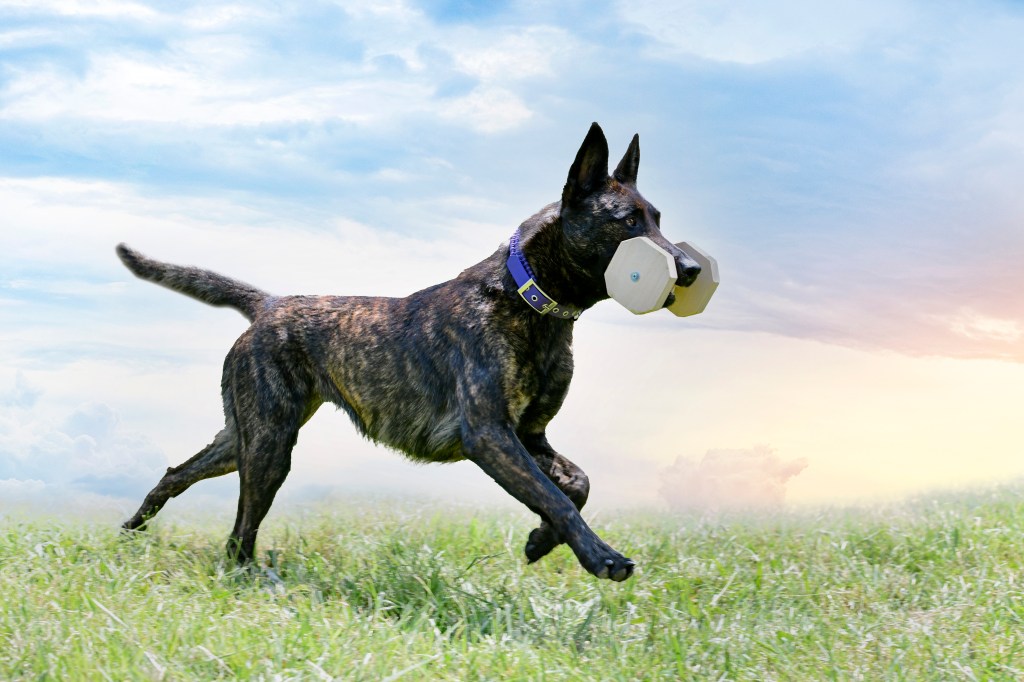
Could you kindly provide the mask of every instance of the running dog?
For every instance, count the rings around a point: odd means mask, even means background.
[[[117,255],[135,275],[211,305],[235,308],[252,323],[226,355],[222,379],[225,426],[207,447],[179,466],[170,468],[123,528],[138,531],[169,501],[198,481],[238,471],[240,484],[237,518],[228,543],[229,555],[243,565],[253,560],[258,529],[287,475],[299,429],[326,401],[344,409],[363,435],[419,461],[444,462],[468,459],[542,519],[529,536],[524,553],[531,564],[566,542],[587,572],[620,582],[631,576],[636,564],[601,540],[579,514],[590,493],[587,474],[548,444],[545,429],[564,401],[573,372],[572,331],[582,312],[608,297],[603,273],[621,241],[645,235],[674,257],[680,287],[692,284],[700,266],[660,234],[660,212],[637,191],[639,138],[635,135],[611,177],[608,173],[608,146],[601,128],[594,122],[573,161],[561,197],[522,223],[507,244],[454,279],[401,298],[328,296],[276,296],[210,271],[151,260],[121,243]]]

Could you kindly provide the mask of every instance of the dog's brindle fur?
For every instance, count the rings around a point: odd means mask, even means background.
[[[313,296],[275,296],[212,272],[153,261],[121,244],[116,252],[134,274],[212,305],[235,307],[252,322],[225,358],[222,385],[226,425],[209,446],[178,467],[170,469],[123,528],[138,530],[169,500],[200,480],[239,471],[240,485],[237,518],[227,549],[241,563],[252,561],[258,528],[289,471],[298,431],[325,401],[342,407],[364,435],[420,461],[446,462],[469,458],[505,489],[541,517],[541,525],[530,533],[525,552],[532,563],[565,541],[591,574],[620,581],[630,577],[636,564],[600,540],[578,513],[588,499],[589,481],[583,471],[549,445],[545,428],[561,406],[572,376],[572,321],[540,315],[521,300],[507,267],[508,245],[452,280],[402,298]],[[546,207],[520,225],[521,247],[544,290],[560,303],[585,309],[608,297],[603,274],[621,240],[645,235],[674,255],[681,285],[691,284],[700,267],[660,235],[658,211],[635,189],[640,147],[636,135],[612,177],[608,176],[608,147],[602,130],[594,123],[571,166],[561,200]]]

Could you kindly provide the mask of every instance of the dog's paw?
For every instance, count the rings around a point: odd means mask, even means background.
[[[549,526],[544,525],[531,531],[525,547],[525,554],[529,563],[534,563],[552,551],[561,542],[556,532]]]
[[[123,523],[120,529],[123,535],[130,536],[143,533],[147,530],[147,519],[137,515],[131,519]]]
[[[596,558],[585,566],[595,577],[610,579],[617,582],[623,581],[632,576],[637,563],[608,547],[598,554]]]

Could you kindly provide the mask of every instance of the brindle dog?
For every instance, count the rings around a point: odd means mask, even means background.
[[[511,243],[449,281],[401,298],[274,295],[206,270],[160,263],[119,244],[117,253],[133,274],[212,305],[236,308],[253,323],[233,345],[224,362],[222,388],[226,425],[209,446],[181,465],[170,469],[123,528],[138,530],[169,500],[201,480],[238,471],[241,482],[237,516],[227,552],[243,564],[253,560],[257,530],[288,473],[299,429],[325,401],[342,407],[364,435],[421,461],[471,460],[514,497],[540,516],[540,526],[531,532],[524,552],[532,563],[565,541],[586,570],[598,577],[621,581],[632,575],[635,563],[610,547],[591,530],[579,513],[589,495],[586,473],[549,445],[545,429],[563,403],[573,372],[571,340],[577,314],[608,297],[603,274],[619,243],[642,234],[675,256],[681,286],[692,284],[700,267],[660,234],[660,214],[635,188],[640,148],[635,135],[612,176],[608,177],[608,145],[596,122],[590,129],[570,169],[561,198],[522,223]],[[511,272],[512,260],[526,265],[534,287],[519,285]],[[536,306],[537,293],[553,300],[544,307]]]

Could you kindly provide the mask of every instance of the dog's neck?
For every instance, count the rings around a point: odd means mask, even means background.
[[[603,278],[603,272],[595,274],[581,270],[569,253],[562,229],[559,207],[557,203],[549,206],[523,223],[518,229],[519,248],[532,270],[537,282],[543,287],[545,293],[560,304],[582,311],[608,297]]]
[[[576,321],[583,311],[568,304],[559,302],[546,293],[540,285],[537,277],[524,253],[519,246],[520,232],[518,228],[509,241],[509,252],[506,265],[514,280],[517,287],[517,292],[525,303],[540,315],[547,315],[565,321]]]

